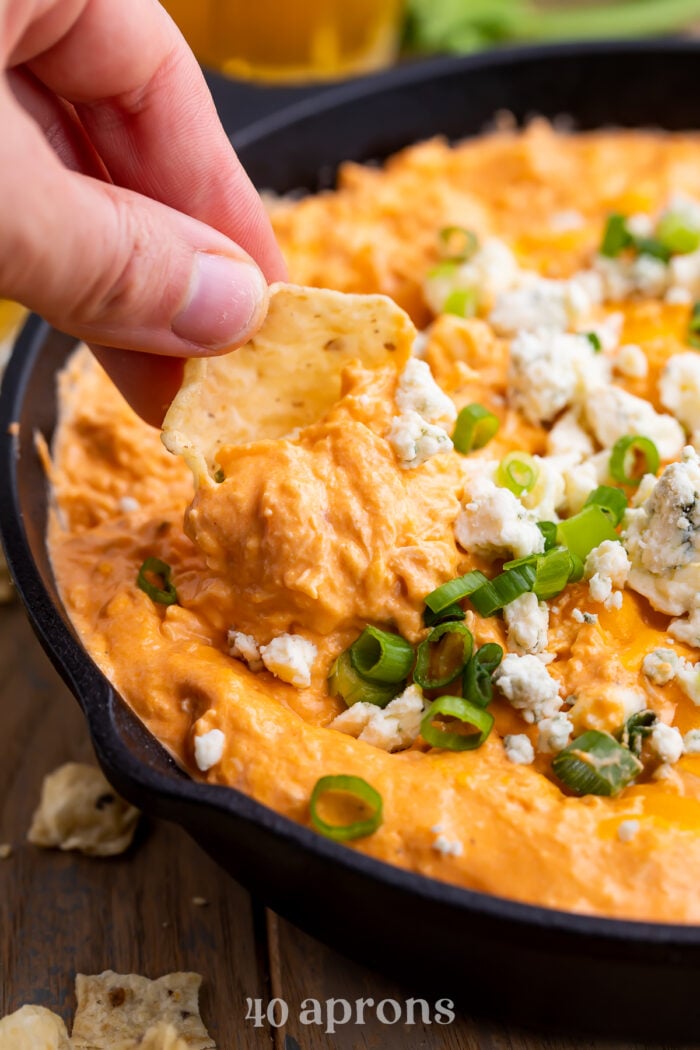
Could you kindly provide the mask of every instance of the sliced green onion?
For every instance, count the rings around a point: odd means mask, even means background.
[[[659,468],[660,460],[658,449],[652,440],[644,436],[638,435],[628,435],[617,440],[612,449],[609,464],[609,470],[612,477],[620,483],[637,486],[645,473],[656,474]]]
[[[451,225],[441,229],[438,234],[442,246],[445,250],[445,258],[459,263],[468,261],[476,252],[479,248],[479,238],[473,231],[457,225]]]
[[[667,248],[672,254],[688,254],[700,247],[700,230],[689,225],[687,220],[681,213],[669,211],[659,221],[656,228],[656,236],[659,242]]]
[[[445,622],[450,622],[461,621],[465,619],[466,613],[462,606],[456,603],[454,603],[437,613],[426,607],[423,613],[423,622],[426,627],[432,627]]]
[[[383,817],[383,801],[379,792],[363,779],[357,776],[347,775],[333,775],[320,778],[313,789],[310,800],[310,809],[311,821],[314,828],[329,838],[340,842],[349,841],[367,836],[373,833],[381,826]],[[326,793],[347,794],[370,810],[370,815],[347,824],[330,824],[319,815],[318,808],[320,800]]]
[[[474,317],[478,311],[479,301],[478,292],[472,288],[455,289],[447,296],[443,303],[442,309],[442,313],[454,315],[461,317]]]
[[[572,568],[569,579],[569,583],[579,582],[583,578],[585,569],[584,562],[580,556],[570,551],[570,553]]]
[[[648,709],[633,714],[625,723],[617,735],[622,746],[627,747],[638,759],[641,754],[644,739],[651,734],[652,730],[659,720],[654,711]]]
[[[463,695],[466,700],[480,707],[486,707],[491,701],[493,694],[493,688],[492,679],[493,673],[500,664],[503,657],[503,649],[495,643],[485,643],[472,657],[466,667],[463,678]]]
[[[500,423],[497,417],[483,406],[475,402],[461,409],[458,415],[452,440],[455,448],[459,452],[465,454],[483,447],[493,438],[499,429]]]
[[[415,682],[425,690],[437,689],[448,685],[457,679],[463,672],[471,657],[473,645],[473,635],[462,623],[447,622],[436,626],[418,647],[413,675]]]
[[[545,554],[538,557],[536,565],[536,577],[532,589],[539,601],[545,601],[558,595],[566,586],[570,580],[573,569],[572,556],[569,550],[565,548],[551,550]]]
[[[602,352],[602,344],[600,338],[596,332],[592,331],[587,332],[583,333],[590,343],[596,353]]]
[[[601,485],[591,492],[584,503],[584,507],[595,505],[600,507],[608,516],[614,526],[620,525],[628,504],[626,496],[622,490],[609,486]]]
[[[505,456],[501,461],[496,471],[496,481],[498,485],[508,488],[512,493],[518,496],[533,489],[539,476],[539,469],[533,457],[527,453],[519,451],[514,451]]]
[[[613,213],[608,217],[600,248],[600,254],[612,258],[617,257],[620,253],[634,244],[634,238],[628,228],[626,217],[617,213]]]
[[[395,684],[406,679],[414,662],[414,648],[399,635],[368,626],[351,646],[349,650],[352,666],[362,677],[375,681]]]
[[[136,583],[138,588],[148,595],[154,603],[165,605],[172,605],[178,602],[177,590],[171,580],[172,569],[169,564],[155,557],[147,557],[141,566],[138,573]],[[152,582],[149,576],[158,577],[162,580],[162,586]]]
[[[485,584],[469,596],[471,602],[479,614],[484,617],[490,616],[512,602],[523,594],[532,590],[536,577],[536,567],[531,564],[525,564],[505,571]]]
[[[551,768],[559,780],[579,795],[614,796],[642,772],[642,763],[625,747],[616,741],[611,734],[591,729],[578,737],[554,758]]]
[[[634,246],[639,254],[650,256],[666,263],[670,260],[671,254],[669,248],[656,238],[652,237],[634,237]]]
[[[545,541],[544,551],[546,552],[556,546],[557,540],[557,523],[546,521],[541,521],[536,523],[543,536]]]
[[[429,610],[434,613],[442,612],[451,605],[460,601],[468,596],[488,582],[487,577],[478,570],[472,570],[464,575],[449,581],[428,594],[425,599],[425,603]]]
[[[689,344],[696,348],[700,348],[700,302],[694,302],[688,329],[689,333],[688,340]]]
[[[434,279],[452,277],[458,268],[459,263],[453,260],[443,260],[427,271],[427,279]]]
[[[494,719],[490,712],[464,699],[453,696],[444,696],[436,699],[429,707],[421,722],[421,734],[426,742],[432,746],[448,750],[459,751],[476,749],[482,745],[488,736],[494,724]],[[466,734],[439,728],[433,722],[438,716],[446,716],[477,729],[476,733]]]
[[[370,703],[383,708],[397,695],[401,688],[399,684],[370,681],[362,677],[352,666],[349,649],[338,656],[331,668],[327,682],[329,695],[342,698],[348,707],[360,702]]]
[[[602,508],[596,505],[591,505],[583,509],[577,514],[558,523],[557,534],[559,542],[584,562],[590,551],[606,540],[620,540],[608,516]]]

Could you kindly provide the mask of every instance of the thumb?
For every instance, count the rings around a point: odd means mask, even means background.
[[[64,331],[90,343],[187,357],[241,344],[256,330],[265,315],[268,287],[258,267],[241,248],[218,231],[149,198],[63,168],[37,129],[18,107],[9,106],[9,125],[0,138],[0,208],[4,247],[0,257],[0,296],[20,301]]]

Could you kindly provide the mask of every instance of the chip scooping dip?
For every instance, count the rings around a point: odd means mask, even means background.
[[[415,331],[408,315],[386,296],[346,295],[335,291],[278,284],[271,287],[268,314],[261,328],[247,344],[230,354],[206,359],[190,359],[185,366],[184,382],[163,423],[163,441],[170,451],[183,455],[199,481],[215,473],[217,450],[223,445],[236,445],[255,440],[280,438],[321,418],[340,396],[342,371],[349,362],[356,361],[371,369],[390,363],[399,370],[410,354]]]
[[[199,1013],[198,997],[202,979],[199,974],[184,972],[171,973],[155,980],[133,974],[120,975],[110,970],[101,974],[89,976],[78,974],[76,978],[77,1009],[72,1034],[73,1050],[131,1050],[135,1048],[153,1050],[180,1050],[180,1044],[189,1050],[215,1050],[215,1044],[208,1034]]]

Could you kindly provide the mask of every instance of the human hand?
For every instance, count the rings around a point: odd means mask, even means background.
[[[260,199],[238,161],[221,126],[201,71],[174,23],[156,0],[0,0],[0,58],[8,75],[0,83],[0,297],[18,300],[60,329],[88,342],[130,403],[149,422],[158,425],[181,380],[183,359],[239,345],[260,325],[267,305],[266,280],[285,279],[285,267]]]

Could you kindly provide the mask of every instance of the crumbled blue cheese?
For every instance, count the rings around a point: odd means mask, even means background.
[[[399,379],[395,399],[397,405],[401,413],[416,412],[429,423],[435,423],[440,420],[455,421],[457,413],[454,403],[437,384],[427,363],[414,357],[409,359]]]
[[[619,825],[617,831],[618,839],[622,842],[626,843],[632,840],[639,832],[641,825],[639,820],[633,819],[626,820],[623,820]]]
[[[588,390],[585,408],[587,422],[598,442],[606,448],[611,448],[619,438],[628,435],[642,435],[651,439],[656,446],[662,459],[671,459],[679,454],[685,442],[684,430],[671,415],[657,413],[649,402],[613,385],[608,385]]]
[[[273,638],[269,644],[260,647],[260,654],[266,669],[282,680],[297,687],[308,687],[311,681],[311,670],[317,655],[317,647],[309,640],[299,635],[286,633]]]
[[[619,348],[614,358],[613,365],[615,371],[628,378],[645,378],[648,373],[648,360],[642,348],[635,344],[627,344]]]
[[[551,213],[549,217],[549,225],[551,230],[556,233],[564,233],[582,229],[585,225],[585,217],[580,211],[573,209],[567,209],[560,211]]]
[[[511,343],[508,394],[512,406],[520,410],[530,422],[537,424],[549,422],[591,386],[600,386],[609,380],[609,363],[603,355],[596,354],[589,340],[584,336],[549,330],[520,331]]]
[[[676,727],[668,725],[659,721],[652,729],[648,739],[650,747],[655,756],[663,763],[671,765],[677,763],[684,751],[684,744],[682,735]]]
[[[534,274],[523,274],[521,286],[500,293],[489,317],[490,323],[499,334],[503,335],[548,330],[562,332],[588,316],[601,299],[601,285],[596,275],[590,272],[582,272],[567,280],[548,279]]]
[[[571,614],[573,619],[578,623],[592,625],[598,623],[598,614],[586,612],[574,607]]]
[[[442,313],[445,302],[453,292],[463,290],[475,291],[481,303],[490,304],[500,293],[517,285],[521,279],[521,271],[513,253],[506,243],[496,238],[487,238],[473,256],[467,261],[450,270],[439,267],[426,279],[423,289],[425,300],[435,315]]]
[[[231,656],[246,663],[250,670],[254,672],[262,671],[264,665],[260,655],[260,648],[255,637],[231,628],[227,636],[229,651]]]
[[[676,296],[679,289],[685,291],[689,298],[685,301],[691,301],[696,298],[700,292],[700,250],[686,254],[680,254],[672,257],[669,264],[669,274],[670,288],[676,290]]]
[[[700,753],[700,729],[692,729],[685,734],[683,739],[685,752],[687,754],[696,754]]]
[[[615,589],[621,590],[627,581],[631,567],[627,552],[619,541],[606,540],[588,553],[584,568],[584,576],[588,581],[591,598],[595,601],[604,603],[607,608],[620,608],[622,598],[616,594]]]
[[[690,610],[687,618],[679,619],[672,621],[668,629],[670,634],[678,640],[696,648],[700,648],[700,607],[696,607]]]
[[[475,478],[470,494],[455,522],[455,537],[460,546],[468,552],[490,558],[511,554],[516,558],[544,552],[544,538],[532,513],[525,510],[520,502],[508,489],[497,486],[485,477]]]
[[[355,737],[364,742],[386,751],[393,752],[410,746],[420,734],[420,725],[426,706],[421,689],[414,684],[408,687],[384,708],[365,702],[355,703],[331,722],[329,727]]]
[[[593,454],[594,446],[591,437],[581,425],[577,411],[569,410],[560,416],[547,435],[547,451],[549,456],[566,457],[573,457],[573,462],[579,462]]]
[[[501,664],[494,674],[494,680],[499,690],[516,710],[520,710],[526,722],[533,723],[556,714],[562,706],[559,683],[552,677],[544,664],[533,654],[520,655],[509,653],[504,658]]]
[[[547,602],[539,602],[535,594],[531,592],[527,592],[505,606],[503,612],[508,634],[508,648],[520,654],[529,653],[538,653],[546,650],[548,640],[549,610]]]
[[[692,303],[694,296],[688,289],[679,285],[671,285],[667,291],[665,296],[665,300],[668,304],[675,305],[688,305]]]
[[[675,616],[690,612],[696,607],[696,596],[700,588],[700,461],[692,446],[685,446],[682,460],[666,467],[647,499],[640,508],[627,511],[623,540],[632,564],[629,580],[630,587],[647,597],[656,609]]]
[[[692,434],[700,429],[700,355],[696,352],[688,352],[675,355],[669,358],[664,367],[659,382],[659,393],[661,402]]]
[[[594,270],[601,280],[603,287],[603,296],[606,301],[619,302],[637,295],[656,298],[662,296],[673,279],[670,269],[666,264],[652,256],[643,254],[631,259],[623,257],[612,258],[597,256],[594,262]]]
[[[419,466],[437,454],[448,452],[453,448],[452,440],[443,428],[428,422],[414,410],[404,412],[399,416],[393,418],[387,439],[396,453],[400,466],[404,469],[411,469]]]
[[[534,749],[529,737],[525,734],[511,734],[505,736],[503,740],[505,755],[512,764],[525,765],[531,764],[534,760]]]
[[[560,712],[553,716],[542,719],[538,724],[538,734],[537,751],[544,753],[557,753],[566,747],[574,730],[573,722],[567,713]]]
[[[125,514],[138,512],[141,508],[140,502],[136,499],[129,496],[122,496],[118,502],[118,509]]]
[[[687,696],[696,706],[700,706],[700,665],[692,663],[682,658],[676,674],[676,678],[679,684]]]
[[[672,649],[658,648],[646,654],[642,663],[642,669],[647,678],[655,685],[662,686],[674,679],[680,664],[679,656]]]
[[[568,514],[575,514],[582,508],[591,492],[599,485],[609,483],[609,470],[610,452],[605,450],[580,462],[564,466],[562,472],[565,488],[565,500],[564,505]]]
[[[606,353],[611,353],[618,348],[624,324],[624,314],[618,310],[606,316],[603,320],[588,326],[587,331],[594,333],[598,338],[600,342],[602,351]]]
[[[458,857],[463,854],[463,844],[458,840],[450,840],[443,834],[438,834],[433,843],[433,849],[445,856],[453,856]]]
[[[205,772],[220,762],[223,756],[225,744],[225,735],[220,729],[213,729],[209,731],[194,737],[194,754],[196,764],[200,771]]]

